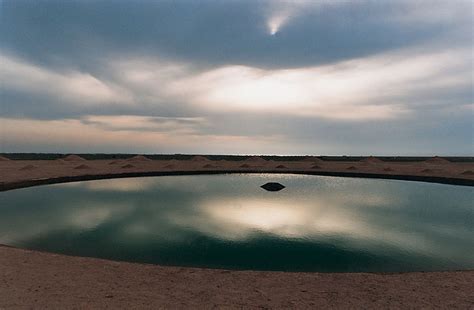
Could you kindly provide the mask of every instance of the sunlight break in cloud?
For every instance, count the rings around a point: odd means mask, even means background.
[[[319,2],[314,1],[314,2],[307,0],[283,1],[280,1],[271,1],[268,9],[266,22],[269,34],[274,35],[284,26],[291,20],[298,17],[298,15],[304,12],[309,6],[313,7],[323,5],[325,2],[317,1]]]
[[[472,63],[472,57],[469,50],[455,49],[429,53],[420,50],[408,49],[328,65],[290,69],[262,69],[254,67],[230,65],[199,71],[190,64],[154,59],[112,59],[109,64],[116,78],[122,85],[126,85],[136,93],[144,94],[153,102],[175,102],[197,108],[203,113],[226,113],[245,112],[265,114],[269,112],[289,116],[321,118],[344,121],[355,121],[395,119],[408,116],[419,103],[419,98],[428,99],[437,98],[436,93],[468,87],[471,80],[471,72],[465,63]]]
[[[419,98],[427,99],[436,98],[437,92],[469,87],[472,80],[470,68],[465,63],[472,63],[471,50],[454,49],[428,54],[413,50],[398,51],[322,66],[287,69],[263,69],[247,66],[225,66],[199,71],[192,65],[173,61],[142,59],[138,58],[110,60],[103,65],[109,67],[108,80],[101,80],[79,72],[60,73],[4,56],[0,74],[0,80],[6,89],[17,89],[34,94],[48,94],[62,104],[85,105],[127,103],[133,102],[135,106],[166,104],[177,107],[200,109],[200,114],[246,112],[265,114],[269,112],[289,116],[322,118],[345,121],[354,121],[396,119],[407,116],[419,102]],[[190,132],[203,125],[203,118],[187,118],[139,117],[130,115],[122,117],[115,116],[83,117],[83,122],[106,127],[110,130],[135,129],[163,131],[175,128]]]
[[[409,113],[413,104],[417,104],[417,96],[428,97],[437,91],[469,86],[471,70],[465,67],[466,62],[472,62],[471,52],[464,50],[450,50],[443,52],[419,55],[408,51],[380,55],[323,66],[281,70],[267,70],[244,66],[227,66],[173,80],[166,87],[166,93],[171,93],[185,101],[209,110],[225,112],[236,111],[250,111],[256,113],[278,113],[289,115],[345,120],[389,119],[398,118]]]

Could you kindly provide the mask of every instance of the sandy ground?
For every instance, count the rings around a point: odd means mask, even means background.
[[[85,309],[98,308],[168,308],[172,309],[221,308],[244,308],[255,309],[278,308],[294,309],[311,308],[338,308],[342,309],[359,308],[369,309],[404,308],[449,308],[470,309],[474,308],[474,271],[391,274],[336,274],[236,271],[167,267],[144,265],[42,253],[4,247],[0,247],[0,308],[52,308],[56,309],[77,308]]]
[[[220,270],[155,266],[58,255],[0,246],[0,309],[21,308],[52,308],[57,309],[80,308],[304,308],[448,308],[474,309],[474,271],[385,274],[343,273],[339,274],[319,273],[293,273]],[[417,177],[439,182],[474,184],[474,163],[451,163],[441,160],[413,163],[390,163],[373,160],[358,162],[323,162],[317,159],[298,162],[272,162],[255,159],[246,161],[208,161],[204,158],[188,161],[152,161],[141,158],[130,160],[100,160],[88,161],[72,158],[74,160],[34,161],[0,161],[0,190],[45,183],[82,179],[121,176],[129,174],[158,174],[163,173],[247,171],[313,173],[406,178]]]

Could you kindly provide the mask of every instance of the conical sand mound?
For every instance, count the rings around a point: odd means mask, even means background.
[[[24,171],[28,171],[36,169],[37,167],[33,165],[27,165],[23,167],[18,170]]]
[[[435,164],[444,164],[449,163],[451,162],[443,158],[436,156],[431,158],[425,161],[426,163]]]
[[[321,162],[324,161],[319,158],[315,156],[305,156],[303,160],[301,161],[316,163],[314,164],[319,163]]]
[[[115,165],[119,163],[118,161],[113,161],[108,164],[109,165]]]
[[[10,161],[10,159],[6,157],[0,155],[0,161]]]
[[[359,161],[366,163],[382,163],[383,161],[378,158],[371,156],[368,157],[361,160]]]
[[[240,165],[240,168],[249,168],[251,167],[247,164],[244,164]]]
[[[193,157],[192,157],[191,161],[197,162],[201,162],[210,161],[208,158],[203,156],[198,155]]]
[[[69,155],[63,158],[64,161],[85,161],[85,159],[77,155],[72,154],[70,155]]]
[[[86,165],[82,164],[84,165],[75,166],[77,167],[73,168],[77,170],[90,169],[90,167]]]
[[[431,169],[425,169],[420,172],[424,173],[428,173],[435,172]]]
[[[151,159],[145,156],[141,155],[137,155],[133,157],[127,159],[127,161],[136,162],[147,162],[152,161]]]
[[[267,161],[265,159],[258,156],[252,156],[245,159],[246,162],[263,163]]]
[[[289,168],[284,165],[279,165],[274,168],[280,169],[284,169]]]
[[[461,175],[474,175],[474,171],[470,170],[469,170],[462,172]]]
[[[320,169],[322,168],[318,165],[314,165],[310,168],[313,169]]]
[[[354,166],[349,166],[351,167],[346,168],[346,170],[356,170],[358,169]]]
[[[204,168],[216,168],[218,167],[210,164],[207,164],[202,167]]]
[[[127,164],[123,166],[120,168],[127,169],[133,168],[136,166],[129,164]]]

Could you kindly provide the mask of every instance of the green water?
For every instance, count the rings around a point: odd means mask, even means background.
[[[383,272],[474,269],[474,189],[469,187],[412,182],[311,176],[262,174],[232,175],[173,176],[92,181],[34,187],[0,193],[0,243],[19,247],[67,254],[155,264],[237,269],[340,272]],[[287,187],[279,192],[267,192],[259,187],[266,182],[279,182]]]

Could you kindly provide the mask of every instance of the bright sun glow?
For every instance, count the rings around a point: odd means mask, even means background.
[[[270,35],[275,35],[279,30],[282,25],[289,19],[290,15],[288,14],[281,14],[273,16],[268,20],[268,21],[267,25],[269,30]]]

